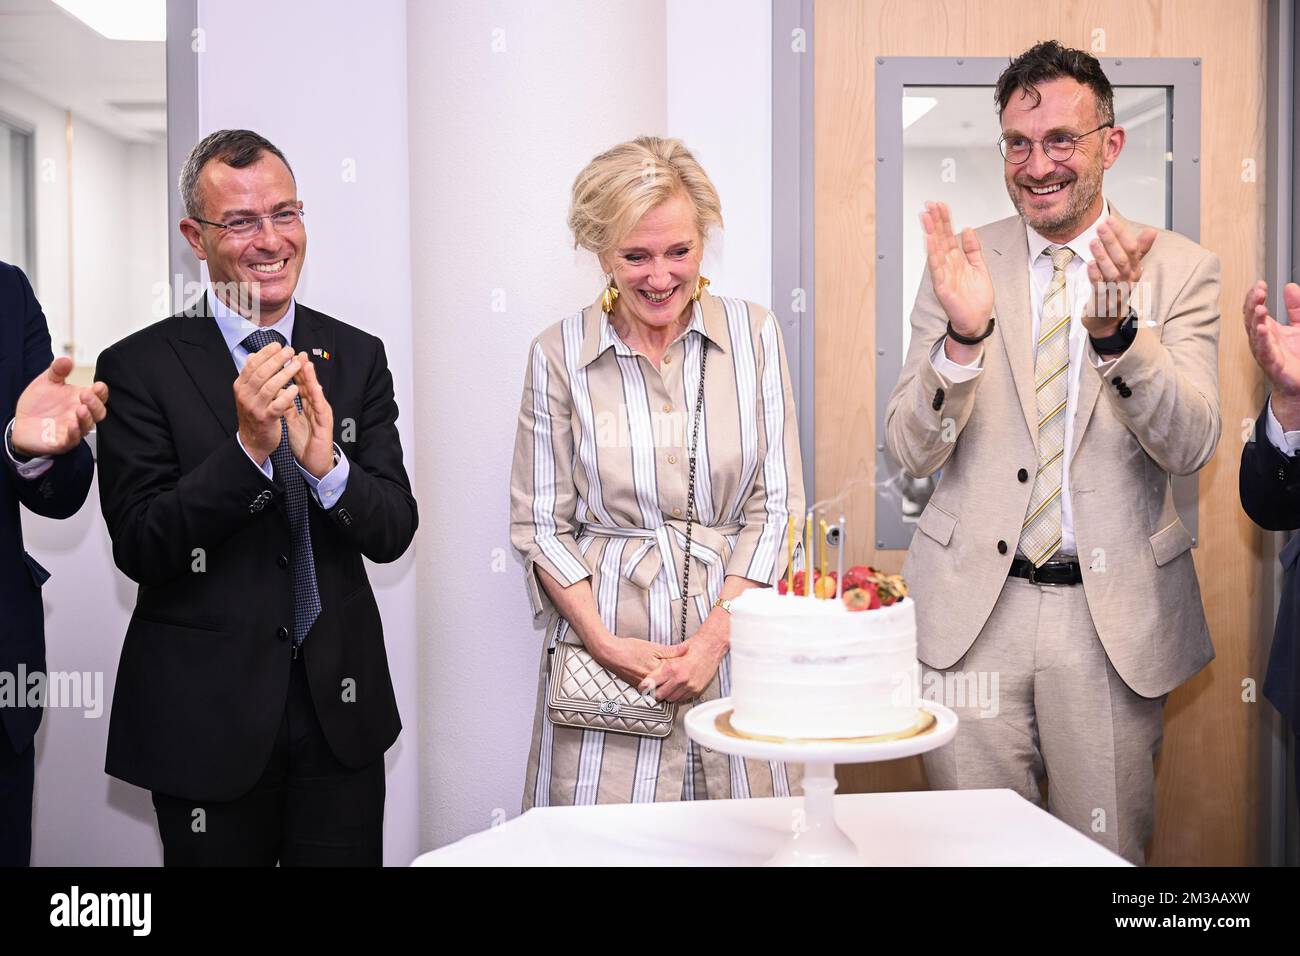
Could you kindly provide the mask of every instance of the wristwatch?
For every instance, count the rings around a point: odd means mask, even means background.
[[[714,602],[713,607],[717,608],[721,608],[730,614],[734,612],[731,599],[725,599],[720,597]]]
[[[1137,334],[1137,315],[1132,309],[1113,335],[1103,338],[1089,337],[1094,350],[1100,355],[1122,353],[1130,347]]]

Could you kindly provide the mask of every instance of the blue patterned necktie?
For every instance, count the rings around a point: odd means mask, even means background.
[[[288,438],[287,423],[281,418],[281,441],[271,456],[275,478],[285,491],[293,542],[294,639],[295,650],[301,644],[321,611],[321,605],[317,586],[315,565],[308,521],[308,488],[295,463]],[[259,329],[246,337],[241,343],[251,356],[274,341],[283,347],[286,343],[283,335],[273,330]],[[295,397],[295,403],[301,412],[301,401]]]

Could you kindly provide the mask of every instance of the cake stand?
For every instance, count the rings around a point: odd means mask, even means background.
[[[944,745],[955,736],[958,720],[954,712],[941,704],[926,700],[918,701],[918,724],[908,732],[872,738],[814,740],[742,736],[730,726],[731,698],[723,698],[690,708],[685,719],[686,734],[703,746],[731,755],[805,765],[803,813],[795,818],[792,837],[767,861],[766,865],[787,866],[862,866],[865,862],[856,844],[836,824],[832,799],[837,788],[834,765],[891,760],[920,754]]]

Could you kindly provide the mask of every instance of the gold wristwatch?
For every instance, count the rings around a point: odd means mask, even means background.
[[[730,600],[719,597],[714,603],[713,607],[719,607],[726,611],[730,614],[733,613],[732,601]]]

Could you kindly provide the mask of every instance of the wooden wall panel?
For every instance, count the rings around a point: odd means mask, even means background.
[[[1274,540],[1257,530],[1238,506],[1237,469],[1246,426],[1257,414],[1265,391],[1248,351],[1240,321],[1242,298],[1263,267],[1264,141],[1263,0],[1074,0],[1036,5],[995,0],[817,0],[815,7],[815,174],[817,337],[816,436],[816,494],[824,498],[874,470],[875,394],[861,370],[875,368],[875,237],[874,70],[876,56],[1007,56],[1047,38],[1097,52],[1100,58],[1130,56],[1200,57],[1202,62],[1201,242],[1223,259],[1223,286],[1220,364],[1223,434],[1214,459],[1200,475],[1199,543],[1195,558],[1217,655],[1216,662],[1172,695],[1166,710],[1165,744],[1157,764],[1157,831],[1147,859],[1162,865],[1236,865],[1264,862],[1259,751],[1263,702],[1242,702],[1244,678],[1261,683],[1272,612],[1270,594]],[[904,552],[874,550],[873,490],[864,483],[851,495],[846,512],[853,530],[850,560],[899,570]],[[920,760],[841,768],[842,791],[919,789],[925,785]]]

